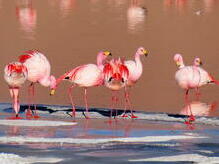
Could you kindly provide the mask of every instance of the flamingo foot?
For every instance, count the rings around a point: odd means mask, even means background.
[[[32,118],[33,117],[32,112],[30,109],[27,109],[26,113],[24,114],[26,114],[26,118]]]
[[[106,122],[107,124],[112,125],[112,119],[111,118],[107,121]]]
[[[8,117],[8,119],[15,120],[19,119],[23,119],[23,118],[18,116],[18,115],[17,113],[15,117]]]
[[[90,117],[88,113],[86,114],[84,114],[84,115],[86,119],[90,119]]]
[[[127,114],[123,114],[122,116],[123,118],[127,118],[129,116]]]
[[[189,117],[189,122],[194,122],[195,120],[195,116],[191,115]]]
[[[138,116],[136,116],[133,114],[132,113],[131,118],[136,119],[134,118],[138,118]]]
[[[41,117],[38,115],[34,115],[33,118],[35,119],[39,119]]]

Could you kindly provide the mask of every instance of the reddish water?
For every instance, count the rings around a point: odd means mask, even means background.
[[[177,68],[172,58],[175,53],[181,53],[185,60],[186,64],[191,64],[195,56],[199,56],[204,62],[204,68],[210,72],[217,78],[219,78],[219,65],[218,67],[219,44],[219,25],[218,21],[219,17],[219,0],[213,0],[116,0],[91,0],[87,1],[83,0],[24,0],[6,1],[0,0],[0,20],[1,24],[0,37],[0,42],[1,56],[0,66],[3,70],[5,64],[11,61],[17,60],[17,56],[26,50],[33,49],[38,49],[43,52],[50,60],[52,67],[52,72],[55,76],[59,76],[66,71],[79,65],[89,63],[95,63],[97,53],[101,50],[110,50],[114,57],[121,56],[132,59],[136,50],[139,46],[143,46],[150,51],[148,58],[141,59],[144,65],[143,76],[132,90],[131,96],[134,108],[139,110],[169,112],[179,113],[184,105],[183,92],[177,85],[174,79],[174,75]],[[66,90],[69,85],[69,82],[64,82],[53,97],[49,97],[49,89],[37,86],[37,103],[58,104],[69,104],[68,98],[66,94]],[[88,89],[90,107],[109,107],[110,102],[110,92],[104,87]],[[215,105],[219,99],[219,86],[205,86],[201,91],[201,102]],[[1,77],[0,96],[0,102],[6,102],[10,101],[6,83]],[[74,98],[77,105],[83,105],[82,89],[75,89]],[[26,102],[26,93],[27,89],[23,88],[21,98],[21,102]],[[216,107],[212,115],[219,115]]]

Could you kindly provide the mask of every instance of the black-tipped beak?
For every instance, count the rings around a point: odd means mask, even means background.
[[[112,53],[109,53],[109,56],[112,56]]]
[[[204,63],[200,61],[199,65],[200,63],[201,67],[203,64]]]

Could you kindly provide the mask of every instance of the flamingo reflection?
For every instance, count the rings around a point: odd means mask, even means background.
[[[20,24],[22,30],[26,32],[28,36],[29,39],[33,39],[33,38],[35,31],[36,23],[37,19],[37,15],[36,8],[35,10],[32,6],[32,1],[28,0],[24,0],[26,1],[20,1],[23,2],[19,4],[16,8],[16,15]]]
[[[180,114],[184,115],[203,116],[208,116],[212,114],[212,112],[214,112],[217,106],[217,102],[213,102],[210,104],[205,103],[198,101],[193,101],[185,105],[183,109],[180,112]]]
[[[59,4],[62,16],[65,17],[69,14],[71,9],[75,6],[75,0],[60,0],[60,4]]]
[[[138,0],[131,0],[131,4],[128,9],[127,12],[128,26],[128,30],[131,32],[135,32],[140,30],[140,27],[141,29],[145,20],[146,13],[147,11],[145,7],[141,7]]]
[[[174,7],[174,9],[176,9],[180,12],[184,12],[186,8],[188,1],[186,0],[164,0],[164,4],[165,8],[169,8]]]

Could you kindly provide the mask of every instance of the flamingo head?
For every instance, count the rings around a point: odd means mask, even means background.
[[[97,63],[98,67],[102,70],[104,66],[103,67],[104,62],[108,56],[112,56],[111,52],[109,51],[102,51],[98,53],[97,58]]]
[[[141,55],[148,56],[149,53],[148,52],[144,47],[139,47],[137,51],[137,54]]]
[[[181,55],[182,54],[175,54],[174,56],[174,60],[176,63],[177,67],[181,68],[184,67],[183,59]]]
[[[201,66],[203,64],[200,58],[196,57],[194,60],[193,65],[196,66]]]

